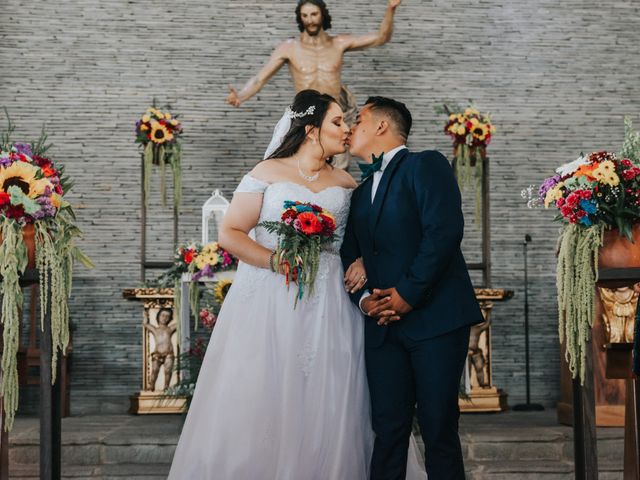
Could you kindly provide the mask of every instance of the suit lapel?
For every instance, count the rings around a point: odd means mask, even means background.
[[[382,176],[375,195],[373,203],[371,207],[369,218],[369,226],[370,232],[373,237],[378,220],[390,182],[398,166],[408,153],[408,149],[404,149],[397,153],[385,169]],[[369,200],[371,193],[371,186],[372,182],[371,181],[368,188],[369,194]]]

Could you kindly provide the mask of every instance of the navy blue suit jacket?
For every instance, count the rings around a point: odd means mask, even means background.
[[[410,152],[406,149],[398,152],[384,170],[372,205],[371,200],[372,177],[368,178],[353,192],[349,217],[341,253],[343,264],[346,268],[357,258],[362,255],[368,278],[367,288],[396,288],[401,297],[414,308],[401,319],[398,326],[410,339],[417,340],[435,337],[467,325],[481,323],[483,319],[460,247],[464,227],[460,192],[448,160],[438,151]],[[382,344],[388,327],[379,326],[373,318],[365,317],[365,340],[369,348]],[[364,289],[351,294],[352,301],[358,305]]]

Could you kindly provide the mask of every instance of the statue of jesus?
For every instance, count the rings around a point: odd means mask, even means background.
[[[324,0],[299,0],[295,11],[300,37],[286,40],[276,47],[266,65],[253,77],[245,85],[239,92],[231,86],[227,101],[236,108],[257,93],[284,64],[288,64],[296,92],[306,89],[314,89],[332,96],[339,102],[345,113],[345,121],[352,124],[357,112],[357,104],[351,92],[342,84],[341,75],[344,52],[358,50],[385,44],[391,39],[395,11],[402,0],[388,0],[386,12],[378,32],[359,36],[344,34],[332,36],[327,33],[331,26],[331,18]],[[348,166],[348,156],[342,155],[335,159],[334,165],[344,169]]]

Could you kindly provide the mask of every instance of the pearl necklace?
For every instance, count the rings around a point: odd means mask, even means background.
[[[299,176],[308,182],[312,182],[316,181],[319,177],[320,171],[319,171],[312,175],[306,175],[302,170],[300,165],[300,161],[299,157],[297,162],[298,166],[298,172]]]

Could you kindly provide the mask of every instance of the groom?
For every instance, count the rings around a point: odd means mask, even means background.
[[[460,247],[463,234],[463,221],[460,192],[447,159],[437,151],[410,152],[405,145],[412,123],[411,114],[403,103],[383,97],[370,97],[360,111],[350,139],[350,153],[370,162],[363,169],[363,182],[353,193],[350,214],[341,253],[345,268],[362,256],[369,281],[362,290],[351,293],[351,298],[365,314],[365,357],[371,398],[373,427],[376,436],[371,465],[371,480],[399,480],[405,478],[408,446],[415,406],[426,451],[426,468],[430,480],[464,480],[464,467],[458,431],[458,396],[460,379],[467,353],[470,325],[483,321]]]

